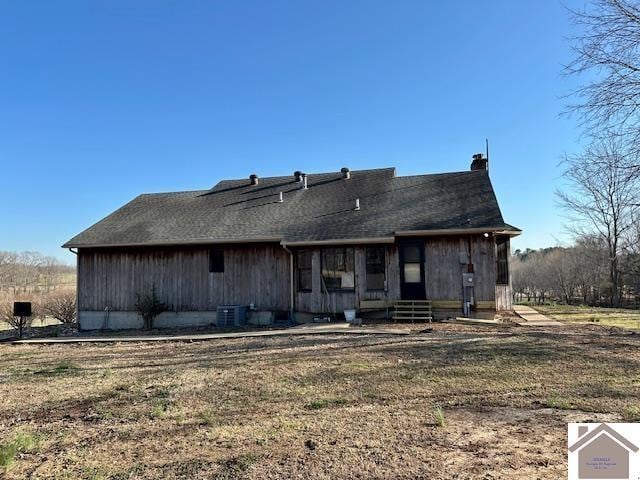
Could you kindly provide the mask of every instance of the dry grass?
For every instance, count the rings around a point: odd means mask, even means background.
[[[434,333],[405,336],[307,336],[240,339],[194,343],[122,343],[94,345],[0,345],[0,444],[7,444],[20,434],[38,438],[37,448],[21,450],[6,472],[6,478],[57,478],[61,479],[244,478],[565,478],[566,421],[640,419],[640,336],[594,326],[535,329],[435,325]]]
[[[582,323],[592,323],[616,327],[632,329],[640,329],[640,310],[621,309],[598,307],[563,305],[531,305],[537,310],[546,315],[563,322]]]

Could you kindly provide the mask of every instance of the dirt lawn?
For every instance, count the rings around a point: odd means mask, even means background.
[[[518,327],[469,327],[436,325],[433,332],[399,336],[354,336],[326,335],[240,339],[194,343],[138,343],[42,345],[0,345],[0,465],[0,478],[108,479],[313,478],[537,479],[566,478],[566,421],[640,421],[640,336],[623,330],[587,325],[534,329]],[[444,418],[435,415],[440,405]]]

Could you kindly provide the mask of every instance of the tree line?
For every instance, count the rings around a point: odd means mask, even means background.
[[[37,318],[46,319],[53,319],[66,324],[73,324],[76,320],[76,272],[75,267],[65,264],[54,257],[42,255],[41,253],[29,251],[22,252],[0,251],[0,323],[4,323],[16,329],[21,335],[24,329],[28,328],[32,321]],[[13,301],[27,301],[32,303],[32,316],[28,318],[14,317],[13,312]]]
[[[579,238],[571,247],[553,247],[536,250],[516,250],[513,254],[511,262],[514,300],[541,303],[552,300],[568,304],[581,304],[593,306],[615,306],[636,307],[640,306],[640,251],[624,251],[618,258],[618,267],[620,274],[617,278],[617,284],[612,284],[609,270],[610,260],[607,245],[597,236]]]
[[[0,251],[0,292],[6,296],[13,296],[30,293],[50,292],[57,289],[75,286],[75,267],[65,264],[54,257],[31,251],[18,252],[6,251]]]

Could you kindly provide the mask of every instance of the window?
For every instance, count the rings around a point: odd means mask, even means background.
[[[301,250],[296,253],[297,274],[298,282],[298,291],[312,291],[312,252],[308,250]]]
[[[420,247],[416,245],[407,245],[403,247],[403,279],[404,283],[422,283],[421,268],[422,257]]]
[[[325,288],[330,291],[342,290],[353,291],[355,286],[354,263],[354,248],[324,248],[321,254],[322,274],[322,278]]]
[[[216,247],[209,250],[209,273],[219,273],[224,272],[224,248]]]
[[[366,247],[366,290],[385,290],[385,254],[386,250],[385,247]]]
[[[509,237],[505,236],[498,236],[496,239],[496,284],[501,285],[506,285],[509,283],[508,260],[510,254],[509,241]]]

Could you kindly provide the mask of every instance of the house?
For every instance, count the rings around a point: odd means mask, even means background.
[[[601,424],[590,430],[588,425],[582,425],[578,427],[578,440],[568,448],[570,453],[578,452],[578,479],[629,479],[630,454],[638,452],[638,447],[617,432],[607,424]]]
[[[394,168],[307,174],[296,172],[289,176],[224,180],[208,190],[141,195],[64,244],[77,253],[79,323],[82,329],[139,327],[142,321],[135,311],[136,297],[154,290],[159,298],[173,309],[158,316],[157,326],[198,326],[215,324],[218,305],[252,305],[252,310],[287,315],[291,312],[298,321],[324,314],[340,316],[345,309],[358,309],[412,299],[417,307],[432,308],[434,318],[463,315],[493,317],[497,311],[511,310],[511,285],[509,267],[510,238],[522,232],[504,222],[487,172],[487,159],[475,154],[470,171],[429,175],[397,176]]]

